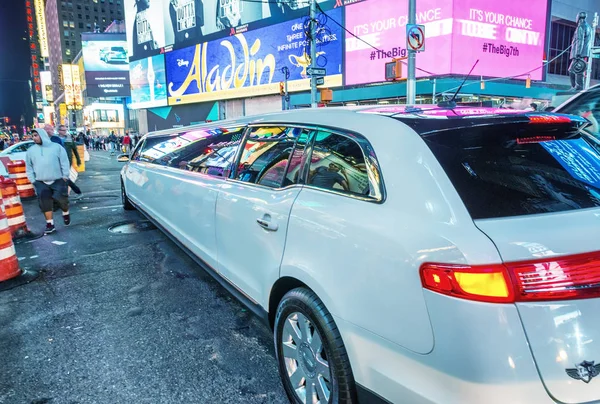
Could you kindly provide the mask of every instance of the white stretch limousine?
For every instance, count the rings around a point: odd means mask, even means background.
[[[148,134],[137,146],[120,174],[124,209],[138,208],[225,287],[272,327],[279,369],[288,398],[295,403],[389,402],[398,403],[583,403],[600,399],[600,367],[600,326],[597,321],[600,310],[600,163],[598,143],[586,132],[590,122],[581,117],[544,113],[522,113],[482,108],[406,107],[302,110],[266,115],[244,120],[218,122]]]

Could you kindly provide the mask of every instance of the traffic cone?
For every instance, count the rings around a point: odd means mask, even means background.
[[[16,160],[7,164],[8,170],[9,175],[11,179],[15,181],[17,188],[19,194],[22,199],[31,198],[35,197],[35,190],[33,186],[28,179],[26,173],[26,165],[25,161],[21,160]]]
[[[27,236],[30,232],[27,226],[22,204],[18,192],[16,183],[12,180],[0,177],[0,188],[8,222],[13,238],[13,239]]]
[[[0,191],[0,291],[10,289],[23,284],[28,283],[37,278],[38,273],[31,271],[22,271],[19,267],[18,260],[13,242],[10,228],[6,214]]]

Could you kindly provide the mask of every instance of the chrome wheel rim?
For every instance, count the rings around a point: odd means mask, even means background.
[[[332,375],[328,360],[319,331],[303,313],[293,312],[286,318],[281,338],[282,355],[285,364],[287,377],[299,400],[303,403],[307,404],[328,403],[331,396],[332,382]]]

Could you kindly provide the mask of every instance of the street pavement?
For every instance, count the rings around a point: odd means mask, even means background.
[[[72,224],[65,228],[59,212],[55,213],[56,233],[34,240],[16,242],[16,249],[21,269],[41,271],[39,278],[31,283],[0,292],[0,403],[63,404],[112,403],[288,403],[278,377],[271,332],[164,235],[152,226],[144,226],[143,216],[136,211],[126,212],[121,208],[119,174],[122,164],[105,152],[93,152],[78,182],[84,194],[82,198],[71,202]],[[24,201],[27,223],[34,233],[42,233],[46,224],[35,200]],[[125,221],[138,221],[141,232],[117,235],[107,230],[110,226]]]

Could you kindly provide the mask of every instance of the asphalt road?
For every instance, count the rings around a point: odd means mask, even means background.
[[[121,164],[104,152],[92,152],[92,156],[78,182],[85,195],[71,204],[72,226],[64,227],[59,213],[55,214],[57,233],[27,242],[17,242],[16,248],[21,268],[40,271],[40,277],[32,283],[0,292],[0,403],[68,403],[288,403],[279,379],[274,353],[271,332],[159,231],[154,229],[128,234],[117,234],[107,231],[111,225],[128,220],[139,221],[144,219],[138,212],[126,212],[120,207],[119,176]],[[24,202],[28,226],[34,233],[42,233],[45,222],[35,200]]]

